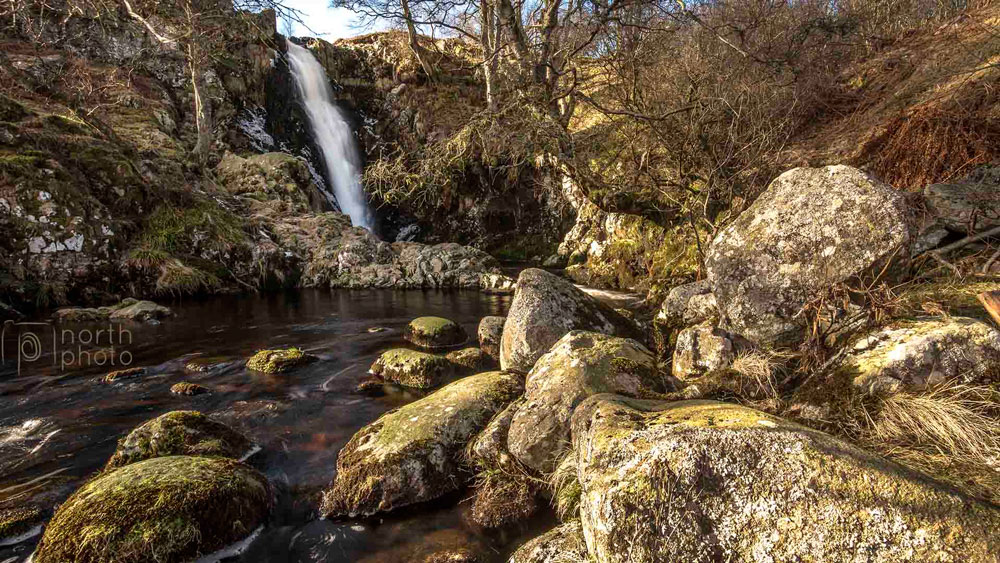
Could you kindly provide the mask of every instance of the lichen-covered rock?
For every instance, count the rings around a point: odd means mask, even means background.
[[[185,365],[185,370],[197,373],[205,373],[222,368],[230,364],[233,360],[225,357],[199,357],[188,361]]]
[[[446,354],[446,358],[454,364],[459,370],[471,373],[478,373],[495,369],[496,365],[495,360],[481,349],[477,347],[469,347]]]
[[[537,269],[526,269],[519,275],[517,289],[506,320],[501,340],[500,361],[501,369],[527,373],[539,358],[549,350],[559,339],[572,330],[585,330],[623,337],[641,339],[642,337],[634,323],[626,319],[609,307],[582,292],[571,283],[545,271]]]
[[[36,506],[23,506],[21,507],[0,509],[0,547],[19,543],[37,535],[40,531],[44,513]]]
[[[290,154],[276,152],[252,155],[245,158],[226,152],[216,169],[220,184],[230,193],[259,200],[276,200],[286,202],[291,210],[299,212],[322,211],[327,207],[326,200],[313,181],[306,161]]]
[[[590,561],[581,523],[578,519],[557,527],[529,541],[517,549],[510,559],[508,563],[586,563]]]
[[[992,383],[1000,380],[1000,333],[991,326],[973,319],[953,317],[945,320],[902,321],[858,339],[838,368],[842,373],[852,377],[854,385],[872,391],[894,391],[904,387],[919,388],[947,381],[959,381],[965,383]]]
[[[337,474],[331,486],[324,494],[320,509],[325,516],[367,516],[438,498],[461,487],[471,476],[464,468],[464,448],[493,416],[521,394],[524,385],[518,375],[501,372],[489,372],[460,379],[419,400],[384,415],[355,434],[338,455]]]
[[[176,455],[225,457],[239,459],[251,449],[252,443],[246,437],[225,425],[195,411],[172,411],[150,420],[136,428],[125,438],[119,442],[118,447],[106,465],[106,469],[112,469],[151,458]]]
[[[724,328],[761,345],[790,344],[802,339],[805,320],[798,314],[806,303],[835,284],[867,271],[898,254],[904,256],[911,238],[911,216],[903,196],[864,172],[845,166],[830,166],[822,169],[798,168],[780,175],[757,200],[730,225],[717,235],[706,256],[706,268],[720,311]]]
[[[659,402],[603,395],[592,397],[577,409],[573,421],[573,444],[582,491],[581,515],[588,551],[597,562],[718,561],[769,562],[803,560],[852,563],[862,553],[865,560],[891,562],[944,560],[991,563],[1000,548],[1000,507],[960,495],[957,491],[828,435],[739,405],[704,401]]]
[[[147,562],[182,563],[212,553],[243,539],[264,523],[272,504],[272,491],[264,476],[250,467],[231,459],[181,456],[156,458],[132,464],[102,474],[79,489],[59,508],[47,526],[34,556],[36,563],[63,563],[67,561],[82,563],[142,563]]]
[[[384,380],[401,385],[421,389],[427,389],[439,386],[454,374],[454,366],[447,358],[429,353],[400,348],[386,351],[374,362],[370,369],[370,373],[380,377]]]
[[[126,299],[120,303],[112,306],[93,308],[67,307],[56,310],[53,317],[60,322],[94,322],[111,319],[141,322],[153,322],[172,315],[172,311],[151,301],[140,301],[133,299]]]
[[[416,346],[429,349],[448,347],[463,344],[468,338],[466,333],[462,327],[451,320],[440,317],[427,316],[418,318],[411,321],[404,331],[404,338]]]
[[[208,388],[199,384],[187,382],[180,382],[171,386],[170,390],[172,394],[191,396],[206,394],[212,391]]]
[[[110,318],[115,319],[147,322],[164,318],[173,314],[169,308],[158,305],[151,301],[142,300],[115,309],[110,312]]]
[[[473,465],[481,469],[510,468],[513,460],[508,449],[508,436],[511,422],[518,409],[523,402],[523,398],[516,400],[491,419],[482,432],[471,441],[467,453]]]
[[[574,409],[590,395],[601,393],[616,393],[636,397],[666,392],[667,383],[657,369],[656,360],[647,349],[635,341],[592,332],[572,331],[559,340],[534,366],[526,378],[524,401],[513,415],[508,436],[508,445],[511,453],[523,464],[541,473],[550,473],[569,446],[571,420]]]
[[[102,379],[103,382],[109,384],[122,382],[122,381],[143,376],[147,373],[147,368],[143,367],[136,367],[134,368],[129,368],[113,371],[105,375]]]
[[[726,369],[730,366],[735,358],[735,346],[730,336],[723,330],[713,326],[709,322],[682,330],[678,335],[673,357],[672,372],[675,377],[682,380],[690,380],[715,371]]]
[[[924,197],[929,209],[948,229],[961,233],[974,233],[1000,226],[1000,167],[993,166],[980,168],[968,178],[960,182],[943,184],[931,184],[924,189]]]
[[[295,348],[288,349],[268,350],[261,350],[256,353],[247,361],[246,366],[248,369],[262,373],[271,374],[283,373],[293,368],[308,363],[316,358],[305,353],[301,349]]]
[[[504,295],[513,293],[516,288],[516,280],[508,276],[496,273],[484,273],[480,278],[480,288],[484,293]]]
[[[489,316],[482,318],[477,330],[479,343],[482,350],[496,361],[500,362],[500,344],[506,319],[506,317],[500,316]]]

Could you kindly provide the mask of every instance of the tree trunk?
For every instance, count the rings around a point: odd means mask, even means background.
[[[436,73],[434,69],[428,61],[427,54],[419,43],[419,38],[411,14],[409,4],[409,0],[400,0],[404,18],[406,22],[409,45],[410,48],[429,80],[433,82],[436,78]]]
[[[480,9],[481,17],[481,35],[480,40],[482,45],[484,57],[484,72],[487,106],[488,112],[494,112],[497,107],[497,76],[499,52],[499,31],[494,8],[489,0],[482,0]]]
[[[213,134],[210,109],[204,97],[202,79],[200,71],[200,66],[197,60],[197,50],[191,41],[188,45],[188,59],[191,75],[194,105],[194,115],[197,132],[197,140],[192,153],[199,164],[205,165],[211,147]]]
[[[531,63],[531,57],[528,45],[528,41],[521,22],[519,15],[512,5],[511,0],[498,0],[499,11],[500,17],[512,41],[512,43],[522,69],[530,69]]]

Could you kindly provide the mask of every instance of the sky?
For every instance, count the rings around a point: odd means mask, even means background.
[[[335,9],[329,7],[330,0],[285,0],[285,4],[304,13],[302,18],[312,31],[296,23],[293,31],[293,36],[318,36],[330,41],[340,38],[355,36],[366,32],[368,30],[351,28],[358,23],[355,15],[347,9],[339,8]],[[279,32],[284,33],[284,27],[279,21]]]

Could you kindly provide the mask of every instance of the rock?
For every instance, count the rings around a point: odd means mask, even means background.
[[[990,561],[1000,549],[1000,537],[994,533],[1000,523],[1000,510],[833,437],[742,406],[708,401],[661,402],[602,395],[592,397],[577,409],[573,419],[573,444],[582,492],[580,514],[590,556],[600,562],[709,561],[799,561],[854,562],[862,552],[866,561],[938,561],[945,553],[950,560]]]
[[[511,422],[518,409],[523,402],[523,398],[514,401],[498,414],[492,418],[483,430],[470,444],[468,455],[473,464],[483,470],[494,470],[500,468],[510,468],[513,459],[508,448],[508,436]]]
[[[527,269],[520,274],[517,289],[506,320],[501,340],[500,363],[502,369],[527,373],[539,358],[544,354],[561,338],[571,330],[586,330],[618,336],[641,339],[641,335],[635,325],[607,306],[588,296],[571,283],[543,270]]]
[[[674,287],[669,291],[653,321],[654,337],[658,354],[662,357],[669,357],[674,348],[678,331],[688,326],[709,320],[718,314],[717,306],[714,297],[711,293],[711,283],[707,280],[700,281],[684,284]]]
[[[424,352],[400,348],[389,350],[380,355],[370,369],[370,373],[380,377],[384,380],[401,385],[421,389],[427,389],[439,386],[454,374],[454,365],[444,357]]]
[[[158,305],[151,301],[140,301],[133,299],[126,299],[116,305],[107,307],[93,308],[67,307],[56,310],[53,316],[58,322],[95,322],[112,319],[119,320],[126,320],[140,322],[154,322],[173,314],[169,308]]]
[[[470,347],[449,353],[445,357],[455,365],[460,370],[472,373],[479,373],[497,368],[495,360],[478,347]]]
[[[1000,365],[1000,332],[989,325],[970,318],[954,317],[944,320],[930,320],[899,322],[857,340],[837,370],[852,379],[854,385],[872,391],[893,391],[903,388],[919,388],[947,381],[957,381],[974,384],[989,384],[1000,380],[1000,374],[996,366]]]
[[[19,311],[13,307],[1,301],[0,302],[0,321],[12,320],[16,321],[24,318],[24,315]]]
[[[732,339],[725,331],[713,326],[709,323],[704,323],[697,326],[685,329],[679,333],[673,357],[672,374],[682,381],[688,381],[709,373],[729,368],[735,358],[735,347]]]
[[[375,377],[369,377],[371,378],[366,378],[359,382],[355,388],[355,392],[370,397],[378,397],[386,395],[385,383],[381,378]]]
[[[315,357],[304,353],[301,349],[295,348],[288,349],[268,350],[261,350],[256,353],[247,361],[246,366],[248,369],[262,373],[271,374],[283,373],[295,367],[306,364],[315,359]]]
[[[157,457],[181,455],[224,457],[239,459],[248,453],[253,445],[246,437],[223,424],[215,421],[201,413],[193,411],[172,411],[150,420],[136,428],[124,439],[119,442],[118,447],[106,465],[106,470]]]
[[[413,344],[426,349],[431,349],[447,347],[463,344],[469,338],[461,326],[448,319],[429,316],[415,319],[409,323],[404,332],[404,338]]]
[[[170,391],[174,394],[190,396],[205,394],[212,392],[209,388],[198,384],[187,382],[179,382],[170,387]]]
[[[910,212],[901,194],[863,172],[846,166],[831,166],[817,169],[800,168],[789,171],[776,178],[754,204],[717,235],[706,256],[706,266],[725,329],[760,345],[791,345],[803,339],[805,320],[799,313],[805,304],[837,283],[866,272],[897,255],[907,255],[911,237]]]
[[[435,552],[423,559],[423,563],[483,563],[485,560],[472,550],[463,548],[451,549]]]
[[[434,499],[456,490],[466,482],[468,476],[463,470],[463,451],[467,444],[486,424],[492,416],[521,394],[524,386],[517,375],[500,372],[490,372],[460,379],[423,398],[386,414],[354,435],[338,456],[336,476],[331,486],[324,494],[320,509],[325,516],[367,516]]]
[[[983,167],[968,178],[960,182],[947,184],[935,184],[927,186],[924,190],[924,197],[929,209],[948,229],[960,233],[974,233],[1000,226],[1000,167]]]
[[[488,316],[481,319],[478,329],[478,337],[480,348],[497,362],[500,362],[500,345],[506,317],[500,316]]]
[[[132,464],[102,474],[82,487],[60,506],[47,526],[35,553],[34,561],[38,563],[100,563],[112,561],[156,561],[178,563],[217,551],[247,537],[264,522],[272,506],[272,491],[264,476],[250,467],[231,459],[181,456],[156,458]]]
[[[148,322],[161,319],[173,315],[172,311],[151,301],[139,301],[134,303],[114,309],[110,314],[111,319],[127,320],[141,322]]]
[[[590,395],[601,393],[618,393],[635,397],[665,392],[667,383],[657,370],[656,360],[648,350],[635,341],[592,332],[572,331],[559,340],[550,351],[539,359],[527,377],[523,404],[518,408],[511,422],[508,440],[509,451],[523,464],[541,473],[551,473],[562,455],[569,448],[571,418],[575,408]]]
[[[510,563],[586,563],[590,561],[581,523],[577,520],[559,526],[529,541],[517,549],[510,559]]]
[[[142,376],[147,373],[147,369],[144,367],[139,367],[135,368],[129,368],[110,372],[103,377],[102,381],[107,384],[116,383],[126,380]]]
[[[488,294],[493,294],[504,295],[512,293],[516,290],[516,281],[508,276],[502,274],[492,273],[485,273],[480,276],[480,290]]]
[[[326,205],[324,196],[315,186],[306,161],[298,157],[284,153],[269,153],[252,155],[245,158],[226,152],[216,170],[220,184],[230,193],[260,200],[276,200],[287,202],[291,209],[298,212],[322,211]]]
[[[24,506],[14,508],[0,509],[0,547],[12,545],[25,541],[40,533],[43,520],[43,512],[36,506]]]
[[[196,358],[189,361],[185,364],[185,370],[198,373],[204,373],[223,368],[232,362],[232,358],[220,357],[208,357],[204,358]]]

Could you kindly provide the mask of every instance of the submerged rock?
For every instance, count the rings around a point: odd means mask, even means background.
[[[106,472],[84,485],[60,506],[47,526],[34,556],[36,563],[65,563],[147,562],[182,563],[214,552],[245,538],[264,523],[272,504],[272,491],[264,476],[250,467],[231,459],[183,456],[172,456],[146,460]]]
[[[204,386],[198,384],[187,382],[181,382],[173,385],[170,389],[171,393],[181,395],[191,396],[211,393],[210,389]]]
[[[107,384],[116,383],[126,380],[131,379],[145,375],[147,372],[147,368],[143,367],[137,367],[135,368],[129,368],[110,372],[103,377],[102,381]]]
[[[370,368],[370,373],[380,377],[384,380],[401,385],[421,389],[427,389],[439,386],[454,373],[454,365],[444,357],[424,352],[400,348],[389,350],[381,354]]]
[[[557,527],[529,541],[516,550],[510,559],[510,563],[586,563],[590,561],[581,523],[577,520]]]
[[[232,360],[231,358],[219,357],[207,357],[205,358],[196,358],[189,361],[185,364],[185,370],[198,373],[204,373],[220,369],[228,365]]]
[[[495,360],[481,349],[477,347],[469,347],[449,353],[445,357],[461,370],[471,373],[479,373],[497,368]]]
[[[582,491],[581,512],[584,533],[591,557],[602,562],[704,561],[708,560],[764,562],[802,560],[852,562],[863,552],[866,561],[938,561],[944,553],[952,560],[990,562],[1000,548],[998,507],[962,495],[952,489],[828,435],[745,407],[708,401],[658,402],[603,395],[592,397],[577,409],[573,421],[573,444]]]
[[[404,338],[408,341],[417,346],[428,349],[448,347],[462,344],[468,339],[467,335],[462,327],[451,320],[439,317],[428,316],[415,319],[409,323],[404,332]]]
[[[527,376],[524,400],[515,413],[511,422],[508,438],[509,451],[523,464],[542,473],[550,473],[569,446],[570,438],[570,423],[574,409],[588,396],[600,393],[617,393],[635,397],[647,396],[667,391],[667,383],[658,371],[655,358],[647,349],[634,341],[592,332],[572,331],[559,340],[548,353],[541,357]]]
[[[43,513],[37,506],[24,506],[14,508],[0,509],[0,546],[13,545],[29,539],[38,533],[43,520]]]
[[[309,362],[316,358],[304,353],[301,349],[295,348],[288,349],[270,350],[262,350],[257,352],[246,362],[246,367],[251,370],[263,373],[270,374],[283,373],[293,368]]]
[[[193,456],[213,456],[235,458],[240,458],[250,451],[252,444],[246,437],[225,425],[195,411],[172,411],[146,422],[135,429],[124,439],[120,441],[118,447],[106,465],[107,470],[155,457],[182,455]]]
[[[114,309],[110,314],[110,319],[117,319],[147,322],[164,318],[173,315],[172,311],[151,301],[139,301],[127,305],[123,302],[121,307]]]
[[[463,378],[446,386],[428,396],[386,414],[354,435],[338,456],[336,476],[331,487],[324,494],[320,509],[325,516],[367,516],[434,499],[460,488],[471,477],[464,468],[463,451],[467,444],[486,424],[489,419],[522,393],[523,385],[518,375],[500,372],[491,372]]]
[[[477,332],[480,348],[497,362],[500,362],[500,344],[506,319],[506,317],[500,316],[488,316],[481,319]]]
[[[715,371],[726,369],[731,365],[735,358],[735,346],[731,337],[723,330],[706,323],[685,329],[678,334],[673,358],[672,372],[675,377],[682,380],[690,380]]]
[[[95,322],[112,319],[119,320],[126,320],[140,322],[155,322],[173,314],[169,308],[158,305],[151,301],[141,301],[133,299],[126,299],[116,305],[106,307],[92,308],[69,307],[56,310],[53,317],[60,322]]]
[[[791,344],[804,337],[805,320],[799,313],[805,304],[835,284],[867,271],[898,254],[906,256],[911,237],[910,212],[901,193],[858,170],[844,165],[816,169],[798,168],[780,175],[754,203],[715,238],[706,256],[706,268],[726,329],[760,345]]]
[[[539,358],[549,350],[559,339],[572,330],[587,330],[611,335],[642,339],[635,324],[606,305],[587,295],[571,283],[545,271],[537,269],[527,269],[520,274],[517,288],[505,325],[501,340],[500,363],[502,369],[527,373]]]

